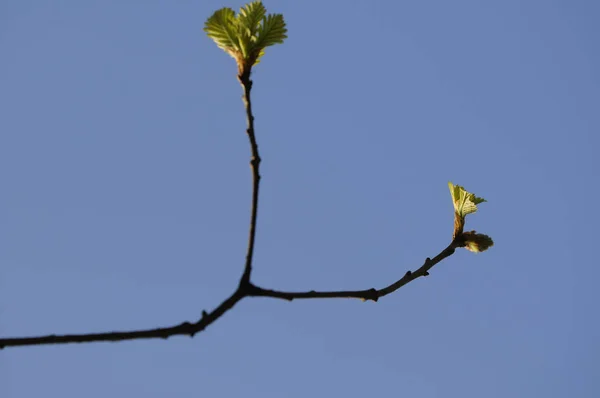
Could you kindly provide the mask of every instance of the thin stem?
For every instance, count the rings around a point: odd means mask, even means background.
[[[401,278],[388,286],[378,290],[373,288],[365,290],[349,291],[341,291],[319,292],[315,291],[301,292],[285,292],[262,288],[251,284],[248,295],[254,297],[267,297],[287,300],[291,301],[295,299],[343,298],[356,298],[364,301],[371,300],[376,302],[378,299],[394,292],[403,286],[422,276],[427,276],[431,268],[444,259],[452,255],[457,247],[459,247],[464,244],[456,240],[447,247],[435,257],[433,259],[427,258],[422,266],[413,272],[409,271]]]
[[[203,311],[202,316],[197,322],[193,323],[186,322],[170,327],[140,330],[135,331],[95,333],[87,334],[57,335],[51,335],[32,337],[0,339],[0,349],[6,347],[76,343],[103,342],[115,342],[127,340],[142,339],[166,339],[172,336],[179,335],[188,335],[192,337],[197,333],[202,331],[232,308],[238,302],[247,295],[247,294],[238,289],[228,298],[210,313]]]
[[[260,179],[261,178],[259,170],[261,159],[259,155],[257,143],[254,128],[254,117],[252,111],[251,99],[250,94],[252,87],[252,82],[250,79],[250,69],[245,73],[238,75],[238,79],[243,88],[244,92],[242,97],[246,111],[247,128],[246,131],[249,139],[251,150],[251,157],[250,164],[252,172],[253,186],[251,209],[251,218],[250,222],[248,243],[245,266],[240,282],[240,287],[244,286],[249,284],[251,275],[256,231],[258,206]]]

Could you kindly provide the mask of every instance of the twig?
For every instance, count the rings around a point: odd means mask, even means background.
[[[251,150],[251,157],[250,164],[252,172],[253,184],[253,188],[251,210],[251,216],[247,252],[245,266],[240,282],[240,287],[250,284],[250,280],[255,241],[257,218],[260,178],[259,170],[261,159],[259,155],[257,142],[254,129],[254,117],[252,111],[250,92],[252,88],[252,80],[250,80],[250,67],[247,72],[238,75],[238,79],[244,90],[243,100],[246,111],[247,127],[246,132],[249,139]]]
[[[85,334],[59,335],[50,335],[34,337],[14,338],[10,338],[0,339],[0,349],[7,347],[45,345],[75,343],[104,342],[115,342],[127,340],[144,339],[154,339],[158,338],[165,339],[177,335],[188,335],[192,337],[197,333],[202,331],[219,318],[246,295],[237,289],[233,294],[210,313],[203,311],[202,316],[198,321],[194,323],[184,322],[176,326],[161,328],[121,332],[112,332]]]
[[[408,271],[402,278],[388,286],[379,290],[373,288],[365,290],[353,291],[342,291],[320,292],[315,291],[301,292],[285,292],[267,289],[262,288],[251,284],[248,295],[252,297],[267,297],[287,300],[291,301],[295,299],[341,298],[356,298],[364,301],[371,300],[376,302],[378,299],[392,293],[412,281],[420,277],[429,275],[429,270],[435,265],[447,257],[451,256],[454,252],[456,247],[460,247],[461,243],[457,241],[453,241],[449,246],[432,259],[427,258],[422,266],[414,272]]]

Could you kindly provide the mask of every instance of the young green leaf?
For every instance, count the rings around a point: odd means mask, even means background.
[[[266,9],[263,4],[259,1],[255,1],[246,5],[240,9],[239,14],[239,19],[240,25],[245,29],[244,34],[251,38],[255,38],[255,37],[260,26],[260,23],[266,15]]]
[[[463,218],[467,215],[473,213],[477,211],[477,205],[486,201],[485,199],[475,196],[474,194],[467,191],[461,186],[452,184],[451,182],[448,183],[452,198],[455,211],[458,214]]]
[[[467,191],[461,186],[452,184],[450,181],[448,184],[451,194],[455,213],[453,238],[455,239],[463,233],[466,215],[473,213],[477,211],[477,205],[486,201],[485,199],[475,196],[474,194]]]
[[[206,21],[204,30],[211,39],[222,49],[231,54],[236,51],[239,51],[238,42],[238,36],[236,26],[235,12],[229,8],[223,8],[218,10]]]
[[[283,43],[284,39],[287,38],[287,31],[283,17],[281,14],[270,14],[263,19],[262,23],[259,27],[257,34],[256,47],[263,48],[280,43]]]

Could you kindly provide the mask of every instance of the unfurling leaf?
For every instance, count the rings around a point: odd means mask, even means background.
[[[450,181],[448,185],[451,193],[455,214],[453,239],[462,234],[465,222],[466,215],[477,212],[477,205],[486,201],[485,199],[475,196],[474,194],[467,191],[461,186],[452,184]]]
[[[282,14],[271,14],[264,18],[256,36],[256,47],[260,49],[257,53],[256,62],[257,64],[260,58],[264,53],[264,48],[277,44],[281,44],[287,36],[287,30]]]
[[[239,51],[237,35],[235,12],[229,8],[223,8],[215,12],[205,23],[204,30],[211,39],[222,49],[231,54],[233,52]]]
[[[464,217],[468,214],[474,213],[477,209],[476,205],[486,201],[485,199],[477,197],[473,194],[467,191],[461,186],[452,184],[451,182],[448,183],[452,197],[455,211],[463,217]]]
[[[249,37],[255,37],[258,30],[261,22],[266,15],[266,9],[263,4],[259,1],[255,1],[248,4],[240,9],[238,19],[240,23],[246,30],[245,35]]]

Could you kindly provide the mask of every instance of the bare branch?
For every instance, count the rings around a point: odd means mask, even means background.
[[[343,298],[356,298],[364,301],[371,300],[376,302],[378,299],[394,292],[403,286],[422,276],[427,276],[431,268],[444,259],[452,255],[457,247],[464,246],[460,241],[455,240],[446,248],[435,257],[433,259],[427,258],[422,266],[414,272],[408,271],[402,278],[388,286],[379,290],[373,288],[365,290],[351,291],[342,291],[320,292],[315,291],[301,292],[285,292],[262,288],[252,284],[250,285],[248,295],[254,297],[265,297],[281,299],[291,301],[295,299]]]
[[[59,335],[50,335],[34,337],[14,338],[10,338],[0,339],[0,349],[7,347],[60,344],[75,343],[106,342],[114,342],[139,339],[154,339],[158,338],[165,339],[177,335],[188,335],[192,337],[197,333],[202,331],[208,326],[221,317],[247,294],[238,289],[233,294],[210,313],[203,311],[202,316],[197,322],[193,323],[186,322],[170,327],[134,331],[97,333],[85,334]]]
[[[0,339],[0,349],[5,347],[98,342],[112,342],[141,339],[153,339],[158,338],[165,339],[177,335],[188,335],[192,337],[203,330],[218,319],[245,297],[263,297],[281,299],[291,301],[295,299],[344,298],[353,298],[376,301],[380,298],[392,293],[408,283],[420,277],[429,275],[429,270],[444,259],[452,255],[456,248],[465,246],[463,241],[456,239],[433,259],[427,258],[422,266],[413,272],[409,271],[400,279],[390,285],[379,290],[373,289],[353,291],[342,291],[320,292],[313,291],[303,292],[284,292],[261,288],[251,283],[241,284],[233,294],[210,313],[203,312],[202,317],[195,323],[186,322],[170,327],[133,331],[67,335],[52,335],[33,337]]]
[[[250,80],[250,68],[248,68],[246,73],[239,74],[238,79],[244,90],[243,99],[246,111],[247,127],[246,132],[249,139],[251,150],[251,157],[250,164],[252,172],[253,184],[253,188],[251,210],[251,216],[247,252],[245,266],[240,282],[240,286],[249,284],[251,275],[256,231],[259,192],[260,176],[259,170],[261,159],[259,153],[254,128],[254,117],[252,111],[250,92],[252,88],[252,80]]]
[[[450,245],[432,259],[427,258],[423,265],[414,272],[409,271],[400,279],[390,285],[379,290],[372,288],[368,290],[319,292],[315,291],[301,292],[285,292],[261,288],[251,283],[250,279],[251,273],[256,231],[260,176],[259,169],[261,159],[258,152],[258,147],[254,129],[254,117],[252,113],[250,94],[252,83],[249,69],[237,77],[244,89],[243,100],[246,109],[247,127],[246,131],[249,139],[251,150],[251,159],[250,163],[253,179],[253,187],[248,245],[245,266],[239,285],[235,292],[210,313],[203,312],[201,318],[194,323],[184,322],[178,325],[168,327],[133,331],[62,335],[50,335],[35,337],[11,338],[0,339],[0,349],[6,347],[95,342],[113,342],[140,339],[153,339],[158,338],[165,339],[177,335],[188,335],[192,337],[197,333],[202,331],[231,309],[241,300],[246,297],[265,297],[288,300],[301,299],[336,298],[355,298],[376,301],[380,298],[392,293],[408,283],[420,277],[429,275],[428,271],[439,262],[453,254],[456,248],[465,246],[464,234],[454,238]]]

